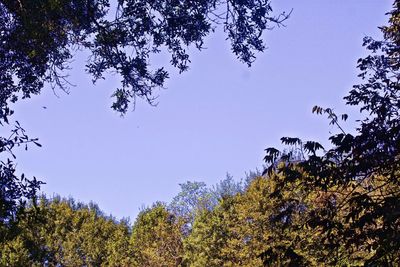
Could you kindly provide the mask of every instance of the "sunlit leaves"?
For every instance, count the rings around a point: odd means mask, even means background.
[[[162,203],[156,203],[155,205],[142,211],[139,215],[132,229],[131,244],[136,262],[135,266],[181,266],[183,259],[183,233],[181,232],[184,221],[180,218],[169,212]]]
[[[58,198],[48,199],[41,197],[38,202],[31,203],[23,214],[20,214],[15,227],[17,232],[5,242],[0,242],[0,249],[2,256],[2,265],[6,266],[11,263],[15,266],[41,266],[46,265],[55,266],[133,266],[133,254],[129,242],[130,228],[124,220],[118,221],[103,214],[96,205],[92,204],[87,205],[76,202],[72,199],[67,200]]]

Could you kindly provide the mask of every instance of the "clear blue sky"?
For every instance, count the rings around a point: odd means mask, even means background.
[[[377,27],[386,23],[387,18],[384,14],[391,8],[391,0],[307,0],[303,1],[275,0],[272,4],[276,12],[293,9],[292,17],[286,22],[287,27],[275,29],[264,36],[269,49],[260,55],[252,68],[242,65],[230,52],[229,46],[220,32],[210,36],[206,43],[207,49],[199,53],[193,49],[191,70],[181,75],[173,71],[166,90],[160,90],[159,105],[155,108],[139,102],[135,111],[129,112],[123,119],[110,109],[112,90],[118,86],[118,80],[114,78],[99,82],[95,87],[91,83],[91,79],[83,70],[85,53],[78,54],[71,71],[70,81],[75,84],[68,96],[60,91],[58,99],[49,88],[40,95],[17,105],[15,118],[21,122],[31,136],[39,137],[43,147],[18,153],[18,167],[30,176],[34,175],[47,183],[42,190],[49,195],[58,194],[87,202],[94,200],[107,214],[111,213],[117,217],[135,217],[142,206],[149,205],[157,200],[168,201],[179,191],[179,184],[188,180],[203,181],[211,185],[222,179],[228,171],[237,179],[243,178],[245,172],[261,166],[265,148],[269,146],[280,146],[279,137],[284,136],[298,136],[306,139],[325,140],[335,128],[329,126],[326,120],[311,114],[311,107],[316,104],[333,107],[339,112],[352,112],[343,105],[342,98],[357,80],[356,60],[366,53],[361,46],[363,37],[367,35],[380,36]],[[155,63],[169,60],[159,55]],[[344,126],[350,129],[355,116]]]

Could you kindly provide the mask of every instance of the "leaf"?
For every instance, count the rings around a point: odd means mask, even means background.
[[[41,147],[43,146],[41,144],[34,141],[35,142],[33,142],[36,146]]]
[[[312,113],[321,114],[322,114],[322,113],[324,110],[322,107],[318,106],[314,106],[312,110]]]
[[[281,140],[282,143],[286,145],[301,145],[301,139],[297,138],[287,137],[282,137]]]
[[[316,152],[317,151],[321,149],[325,149],[324,148],[320,143],[313,141],[307,141],[304,145],[304,149],[309,152],[315,154]]]
[[[278,156],[279,156],[280,152],[280,151],[275,148],[270,147],[270,148],[265,149],[265,150],[267,154],[264,158],[264,161],[267,163],[274,163]]]

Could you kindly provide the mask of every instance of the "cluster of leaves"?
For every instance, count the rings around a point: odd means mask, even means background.
[[[11,114],[7,102],[15,102],[22,91],[22,97],[29,97],[40,92],[47,81],[66,90],[68,86],[64,72],[76,49],[86,49],[91,53],[86,66],[94,81],[104,77],[104,73],[112,71],[120,75],[122,86],[114,92],[115,101],[112,107],[116,110],[125,113],[131,100],[140,97],[152,103],[154,99],[154,88],[162,87],[168,75],[164,68],[152,70],[150,66],[150,56],[163,50],[171,54],[171,64],[181,71],[187,71],[190,60],[187,50],[191,45],[202,50],[205,37],[218,25],[222,24],[232,45],[232,51],[242,61],[250,66],[255,58],[255,52],[265,50],[262,38],[263,31],[281,23],[288,18],[287,14],[272,16],[272,9],[269,1],[263,0],[233,1],[206,0],[184,1],[179,0],[169,1],[155,1],[119,0],[111,4],[109,0],[70,0],[66,1],[46,0],[1,0],[0,5],[0,81],[1,88],[0,103],[0,115],[4,117]]]
[[[16,157],[13,151],[14,148],[22,146],[26,149],[28,149],[28,144],[32,143],[38,146],[40,146],[36,139],[29,138],[17,120],[16,123],[11,131],[11,134],[7,137],[0,137],[0,155],[5,156],[0,158],[0,242],[7,238],[8,228],[12,227],[16,214],[22,211],[21,208],[26,200],[32,199],[36,194],[42,183],[35,178],[29,179],[23,174],[17,174],[15,163],[13,161]],[[8,124],[4,117],[0,118],[0,126],[5,126],[2,124]]]
[[[332,148],[326,150],[317,142],[304,142],[297,138],[282,138],[282,142],[290,147],[289,152],[281,152],[273,148],[268,148],[265,159],[270,165],[264,172],[270,175],[274,173],[283,174],[285,178],[270,196],[278,201],[287,187],[295,183],[310,196],[320,191],[329,196],[326,206],[322,209],[307,208],[308,217],[306,226],[319,230],[319,234],[332,249],[337,251],[342,249],[342,243],[347,251],[362,251],[369,252],[369,259],[362,258],[367,265],[382,265],[389,266],[399,261],[400,241],[400,104],[400,37],[399,33],[400,17],[400,1],[395,0],[388,27],[381,27],[384,34],[384,41],[377,41],[368,37],[364,39],[364,46],[370,51],[370,55],[357,61],[363,83],[355,86],[344,99],[348,105],[358,106],[361,113],[366,115],[365,119],[361,120],[355,134],[346,133],[339,125],[338,118],[332,109],[314,108],[313,112],[327,114],[332,124],[336,124],[341,132],[330,137]],[[293,151],[299,151],[302,156],[300,161],[292,161]],[[347,115],[341,115],[342,119],[347,119]]]

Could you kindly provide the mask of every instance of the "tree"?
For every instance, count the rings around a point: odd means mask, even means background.
[[[205,210],[211,210],[218,204],[221,199],[235,195],[242,192],[242,184],[234,181],[233,177],[229,174],[227,174],[225,179],[222,180],[210,189],[204,182],[192,182],[188,181],[182,184],[180,184],[181,190],[172,200],[168,207],[171,212],[182,218],[186,221],[183,231],[185,235],[189,234],[193,225],[195,219],[198,214]]]
[[[261,177],[254,178],[244,192],[222,197],[216,207],[210,211],[205,210],[197,215],[192,232],[185,241],[185,258],[190,266],[264,266],[264,264],[268,266],[314,266],[312,259],[316,257],[312,253],[307,254],[310,244],[309,237],[312,235],[308,232],[298,230],[297,226],[302,224],[304,220],[303,211],[305,206],[311,202],[305,199],[301,191],[294,186],[285,192],[280,202],[270,198],[269,194],[273,192],[277,180],[282,180],[281,176],[277,175],[269,178]],[[293,214],[285,213],[286,216],[279,216],[284,209],[293,211]],[[302,240],[301,244],[294,245],[294,240]],[[269,265],[270,257],[275,264]],[[269,258],[265,256],[265,251],[269,252]],[[293,227],[287,228],[288,223]]]
[[[48,199],[41,197],[36,205],[30,205],[17,221],[18,234],[12,239],[0,243],[1,266],[128,266],[132,266],[133,258],[129,243],[130,233],[130,228],[126,221],[118,221],[104,215],[95,204],[85,205],[81,203],[77,203],[72,199],[67,200],[58,198]]]
[[[234,213],[232,212],[235,201],[235,197],[230,197],[221,200],[212,210],[203,209],[196,214],[192,230],[186,239],[184,244],[185,252],[185,262],[190,266],[225,266],[224,263],[233,263],[232,258],[222,253],[226,245],[232,234],[229,230],[229,225],[240,223]],[[231,255],[235,255],[237,251],[228,251]]]
[[[168,207],[171,212],[181,218],[185,221],[182,231],[186,235],[190,232],[196,215],[200,210],[206,209],[208,210],[212,208],[215,203],[212,198],[212,194],[204,182],[192,182],[188,181],[180,185],[181,190],[172,200]]]
[[[138,216],[135,222],[132,230],[131,243],[135,260],[134,266],[181,266],[183,263],[183,235],[181,230],[184,222],[184,220],[176,216],[168,211],[163,203],[156,203],[150,208],[143,210]]]
[[[282,190],[289,184],[298,183],[310,194],[320,191],[332,194],[327,208],[320,210],[308,210],[308,227],[320,229],[320,234],[324,233],[325,241],[335,248],[344,245],[349,252],[353,252],[364,265],[392,266],[400,260],[400,156],[400,84],[400,50],[399,25],[400,1],[395,0],[388,26],[381,28],[384,34],[384,39],[379,41],[366,37],[363,44],[371,54],[357,62],[363,84],[355,85],[344,99],[348,105],[360,106],[360,112],[366,116],[360,123],[354,135],[344,132],[339,123],[339,117],[329,108],[314,107],[313,112],[320,114],[327,114],[331,124],[337,125],[340,132],[330,137],[332,148],[326,150],[317,142],[312,141],[304,142],[297,138],[282,138],[282,142],[299,150],[304,157],[301,161],[293,161],[292,153],[281,152],[274,148],[268,148],[265,160],[270,165],[264,172],[269,175],[273,173],[285,173],[285,178],[270,197],[279,198]],[[362,255],[356,255],[359,249],[369,252]],[[346,121],[347,115],[339,116]],[[277,164],[282,161],[286,164]]]
[[[242,192],[242,186],[241,182],[235,182],[233,176],[228,173],[227,173],[225,178],[222,180],[212,188],[212,194],[215,199],[214,201],[216,201],[225,197],[232,196]]]
[[[8,137],[0,137],[0,218],[0,242],[8,238],[12,238],[15,233],[12,228],[17,215],[22,212],[21,207],[24,207],[26,200],[32,199],[36,194],[39,189],[42,182],[38,181],[34,176],[33,179],[28,179],[24,174],[18,175],[15,163],[8,157],[11,156],[14,160],[16,157],[13,151],[15,147],[24,146],[26,151],[30,142],[40,146],[36,139],[29,138],[17,120]],[[4,123],[8,123],[7,116],[2,117],[0,111],[0,127],[5,127]],[[5,153],[7,156],[3,157]]]

